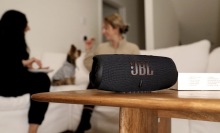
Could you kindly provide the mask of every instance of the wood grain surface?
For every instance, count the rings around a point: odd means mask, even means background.
[[[220,121],[220,91],[188,91],[164,90],[147,93],[121,93],[106,91],[97,90],[80,90],[72,91],[52,92],[40,93],[32,95],[31,98],[34,100],[42,102],[72,103],[73,104],[87,104],[105,106],[111,106],[120,107],[120,116],[119,133],[171,133],[171,118],[193,119],[196,120]]]
[[[137,108],[155,109],[160,110],[180,111],[193,112],[201,112],[216,113],[220,113],[220,91],[185,91],[165,90],[148,93],[120,93],[107,91],[97,90],[77,90],[75,91],[49,92],[35,94],[31,96],[32,99],[37,101],[48,102],[68,103],[79,104],[86,104],[106,106],[126,107]]]

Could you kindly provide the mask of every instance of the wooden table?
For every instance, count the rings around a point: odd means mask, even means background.
[[[120,123],[119,127],[120,133],[171,133],[171,118],[178,118],[199,120],[216,121],[220,121],[220,91],[184,91],[168,90],[164,90],[148,93],[118,93],[106,91],[96,90],[76,90],[78,91],[73,91],[51,92],[34,94],[31,98],[34,100],[45,102],[70,103],[75,104],[85,104],[105,106],[111,106],[120,107]],[[158,123],[158,118],[160,120]]]

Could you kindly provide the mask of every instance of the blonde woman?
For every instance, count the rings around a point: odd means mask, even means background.
[[[93,59],[92,61],[93,56],[101,54],[139,54],[140,50],[137,44],[132,43],[126,40],[123,35],[127,33],[129,28],[129,26],[125,24],[124,23],[121,16],[117,13],[112,14],[112,15],[105,17],[103,21],[102,32],[105,37],[107,41],[98,45],[97,48],[94,48],[94,38],[86,40],[85,48],[86,52],[86,56],[84,60],[84,64],[86,68],[90,71],[92,67],[92,65]],[[92,105],[84,105],[80,123],[75,133],[83,133],[91,128],[90,120],[94,106]],[[93,89],[93,85],[89,84],[87,89]]]

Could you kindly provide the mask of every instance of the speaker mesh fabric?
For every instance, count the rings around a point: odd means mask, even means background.
[[[93,57],[93,64],[92,69],[90,73],[90,81],[97,89],[110,91],[123,92],[133,92],[148,91],[152,91],[164,89],[168,88],[172,86],[176,83],[178,75],[177,69],[175,64],[171,58],[159,56],[139,55],[135,55],[113,54],[107,54],[105,55],[97,55]]]

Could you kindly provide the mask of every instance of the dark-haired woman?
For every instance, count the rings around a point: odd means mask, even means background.
[[[1,71],[2,69],[1,78],[1,86],[5,86],[0,88],[0,95],[7,97],[14,97],[23,95],[29,93],[30,95],[41,92],[48,92],[50,87],[50,79],[46,73],[32,73],[27,70],[32,68],[33,63],[36,63],[39,68],[43,67],[42,66],[41,61],[35,58],[29,58],[29,50],[25,40],[25,33],[30,30],[26,16],[22,13],[18,11],[14,10],[7,10],[2,16],[0,20],[0,29],[1,61]],[[37,133],[39,125],[43,122],[44,118],[46,112],[48,107],[48,103],[44,102],[37,102],[30,99],[30,106],[28,116],[29,129],[27,129],[27,133]]]
[[[123,34],[127,33],[129,26],[124,24],[124,23],[121,16],[117,13],[115,13],[111,15],[104,18],[103,23],[102,32],[105,37],[107,41],[103,43],[98,45],[97,49],[93,49],[94,39],[88,39],[85,45],[86,53],[87,51],[86,56],[84,60],[84,64],[88,71],[91,71],[92,65],[93,59],[92,61],[93,56],[101,54],[140,54],[140,50],[139,48],[136,44],[129,42],[124,38]],[[83,111],[82,113],[81,120],[77,129],[74,133],[83,133],[91,128],[90,120],[94,107],[93,105],[84,105]],[[94,89],[92,85],[90,83],[87,88],[88,89]]]

